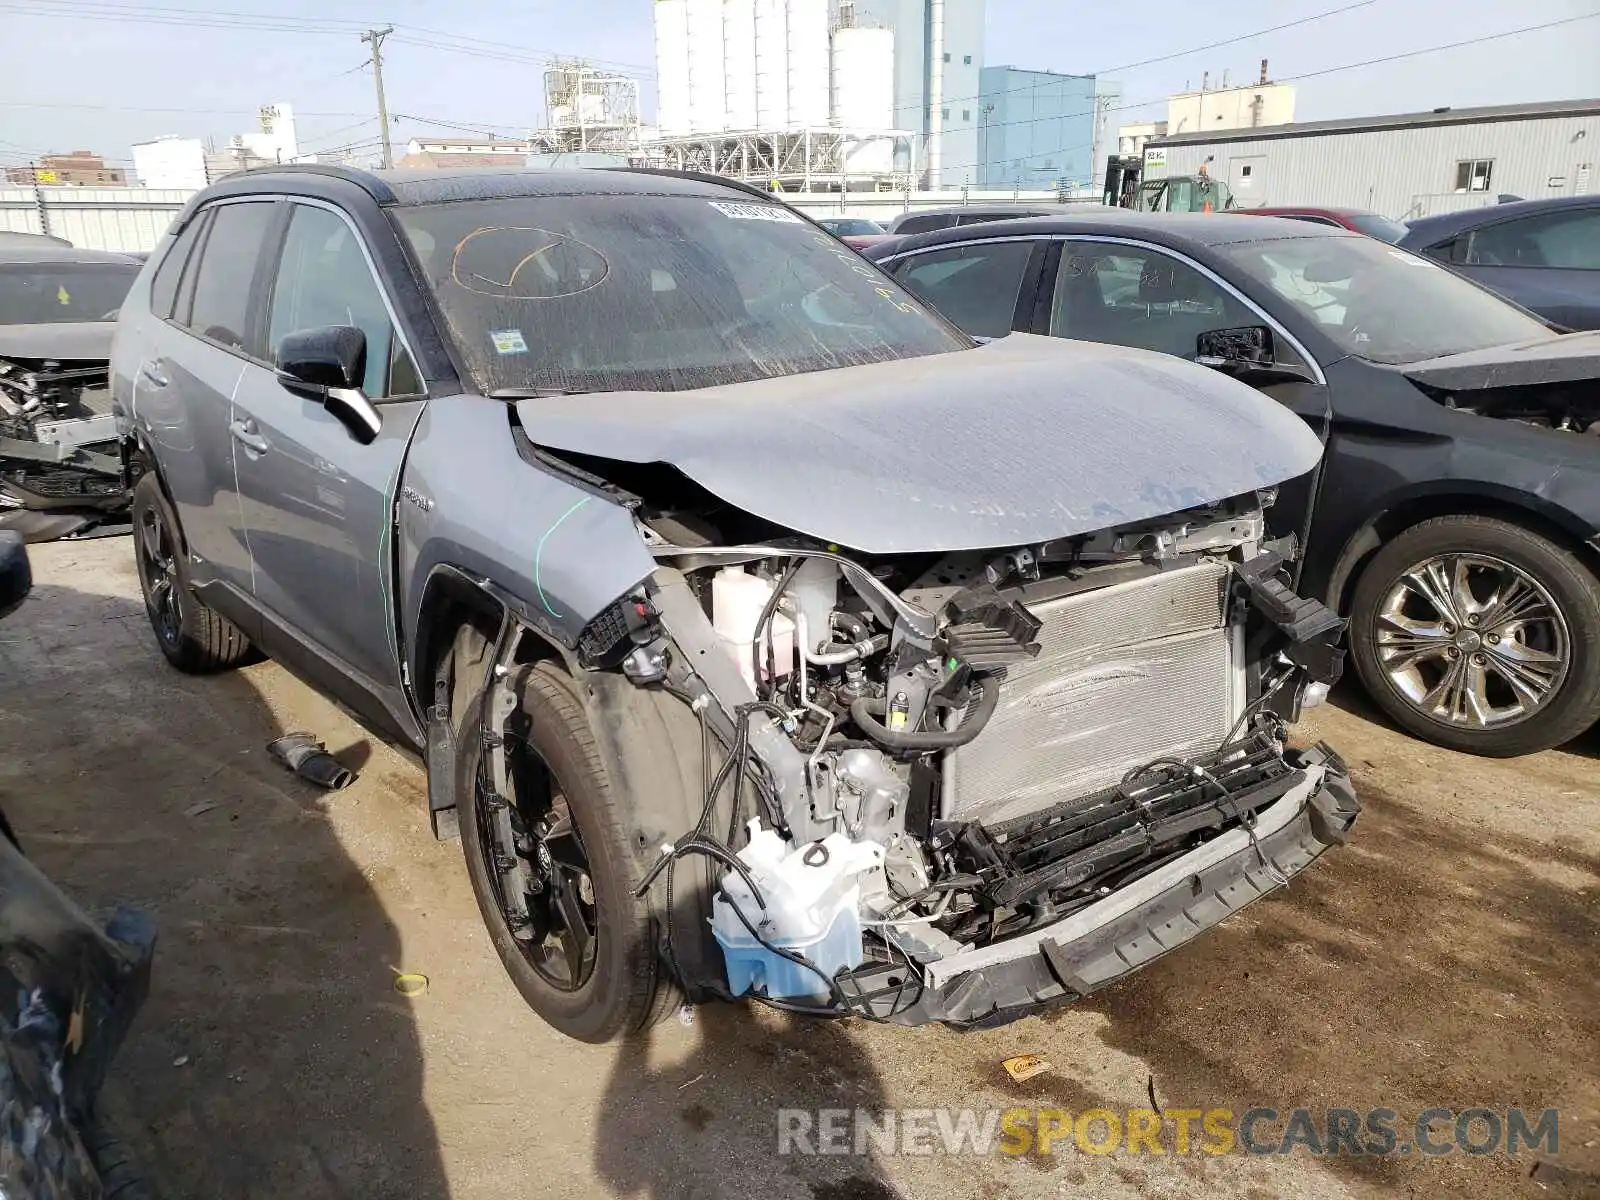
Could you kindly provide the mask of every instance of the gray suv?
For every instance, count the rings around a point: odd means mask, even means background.
[[[1320,447],[1298,418],[1238,382],[1168,357],[1021,335],[979,346],[816,226],[771,198],[715,178],[647,171],[364,173],[319,167],[246,172],[206,189],[179,216],[122,307],[111,367],[144,596],[160,651],[182,671],[213,672],[266,652],[424,761],[435,833],[458,838],[492,942],[530,1006],[565,1034],[595,1042],[627,1034],[680,1002],[747,996],[792,1011],[904,1023],[993,1024],[1095,991],[1278,886],[1343,837],[1358,809],[1341,763],[1329,749],[1288,750],[1284,729],[1339,673],[1341,621],[1284,585],[1293,542],[1267,542],[1261,513],[1278,483],[1312,470]]]

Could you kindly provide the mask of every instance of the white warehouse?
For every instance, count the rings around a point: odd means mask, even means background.
[[[1150,139],[1143,148],[1146,179],[1196,174],[1203,165],[1213,177],[1226,180],[1239,207],[1306,205],[1360,208],[1403,220],[1433,213],[1492,204],[1503,194],[1532,199],[1600,192],[1600,99],[1458,109],[1195,133]]]

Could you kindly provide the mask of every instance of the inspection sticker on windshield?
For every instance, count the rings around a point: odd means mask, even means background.
[[[528,353],[528,347],[522,331],[516,328],[491,330],[489,335],[496,353],[503,356]]]
[[[711,206],[728,217],[735,219],[767,221],[789,223],[803,223],[799,216],[785,208],[773,204],[709,201]]]

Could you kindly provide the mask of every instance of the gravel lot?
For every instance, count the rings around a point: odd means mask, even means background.
[[[0,629],[0,799],[27,850],[58,883],[97,911],[123,900],[150,909],[161,927],[153,994],[113,1072],[106,1102],[168,1197],[433,1198],[587,1197],[973,1200],[1012,1197],[1500,1196],[1600,1195],[1600,732],[1567,749],[1513,762],[1476,761],[1417,743],[1379,724],[1350,692],[1300,730],[1331,741],[1351,763],[1366,810],[1351,842],[1275,897],[1087,1004],[983,1034],[793,1021],[748,1008],[701,1009],[691,1027],[672,1021],[636,1045],[590,1048],[554,1036],[521,1005],[482,932],[456,844],[436,844],[428,833],[421,771],[270,663],[221,678],[185,679],[164,666],[145,623],[127,540],[35,547],[36,595]],[[1561,1108],[1559,1166],[1500,1155],[1389,1158],[1088,1154],[965,1157],[777,1157],[778,1107],[1147,1107],[1152,1090],[1162,1107],[1395,1108],[1405,1123],[1425,1107]],[[311,729],[362,776],[351,790],[324,797],[273,764],[263,746],[285,729]],[[1022,1051],[1045,1055],[1052,1070],[1019,1086],[999,1063]],[[395,970],[427,973],[428,993],[405,1000],[391,986]]]

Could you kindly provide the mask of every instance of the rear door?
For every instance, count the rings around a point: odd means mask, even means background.
[[[1302,372],[1313,381],[1277,380],[1258,389],[1302,417],[1326,446],[1330,423],[1330,396],[1320,368],[1285,328],[1210,269],[1172,250],[1134,241],[1069,238],[1062,241],[1059,257],[1052,256],[1043,285],[1051,299],[1047,310],[1042,305],[1035,331],[1063,337],[1135,347],[1194,360],[1201,332],[1264,325],[1272,331],[1278,363]],[[1282,484],[1267,519],[1274,535],[1293,533],[1305,539],[1321,469]]]
[[[254,570],[254,593],[274,655],[370,719],[407,728],[391,606],[393,506],[400,466],[424,401],[422,383],[355,226],[339,210],[317,203],[292,200],[279,251],[263,285],[262,360],[246,369],[235,399],[235,417],[243,431],[236,455],[238,487]],[[289,332],[335,325],[359,327],[367,337],[367,366],[363,390],[378,408],[383,422],[377,440],[363,446],[319,404],[282,388],[269,364],[282,337]]]
[[[1030,325],[1039,272],[1048,243],[1042,239],[1015,238],[964,242],[935,247],[886,264],[891,273],[911,291],[972,337],[996,338]]]
[[[1600,202],[1592,207],[1565,209],[1501,222],[1474,230],[1456,239],[1443,256],[1462,272],[1556,323],[1574,329],[1600,329]]]
[[[251,592],[250,557],[245,543],[234,473],[231,406],[236,389],[249,363],[248,332],[255,316],[264,251],[279,205],[270,199],[218,202],[192,221],[152,280],[152,302],[163,325],[151,324],[145,350],[132,382],[134,418],[154,446],[157,463],[180,520],[196,585],[217,610],[242,617],[241,604]]]

